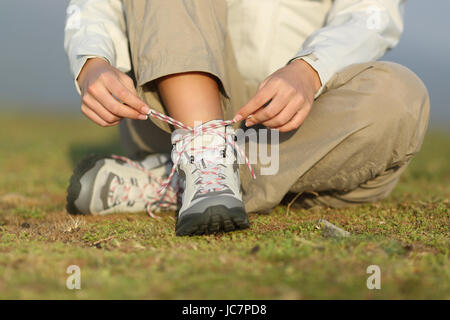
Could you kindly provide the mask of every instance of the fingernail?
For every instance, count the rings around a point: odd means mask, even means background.
[[[140,115],[139,114],[138,119],[143,120],[147,120],[148,118],[148,116],[146,115]]]
[[[238,122],[242,120],[244,118],[239,114],[237,114],[233,119],[234,122]]]
[[[248,127],[249,127],[255,124],[253,121],[249,120],[248,119],[245,123],[245,126]]]
[[[150,112],[150,108],[148,106],[144,106],[141,108],[141,112],[147,114]]]

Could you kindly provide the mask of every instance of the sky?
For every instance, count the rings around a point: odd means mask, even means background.
[[[79,98],[73,86],[73,80],[69,70],[68,63],[63,47],[63,33],[66,8],[70,0],[15,0],[13,1],[0,1],[0,110],[13,107],[18,110],[79,112]],[[431,98],[431,124],[449,127],[450,119],[450,20],[448,16],[450,0],[408,0],[406,6],[404,34],[398,46],[381,59],[400,63],[412,69],[424,82],[428,88]]]

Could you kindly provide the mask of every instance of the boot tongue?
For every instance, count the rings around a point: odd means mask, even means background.
[[[211,128],[206,130],[208,132],[201,132],[202,129],[207,126],[216,124],[220,125],[223,120],[211,120],[194,128],[194,133],[197,137],[189,143],[191,144],[187,147],[194,147],[223,145],[224,141],[225,127]],[[171,139],[173,145],[184,139],[187,134],[192,134],[192,131],[184,129],[176,129],[172,134]],[[220,131],[223,135],[219,134]]]
[[[184,148],[184,153],[189,157],[193,154],[192,150],[195,150],[196,156],[196,160],[200,160],[202,158],[215,158],[220,155],[220,151],[226,146],[225,135],[226,129],[224,126],[220,126],[223,120],[212,120],[207,122],[206,122],[201,125],[194,128],[194,132],[184,129],[177,129],[172,134],[172,143],[179,152]],[[206,126],[213,125],[218,124],[218,128],[208,128],[206,132],[202,132],[202,129]],[[191,141],[189,135],[193,134],[197,136]],[[203,147],[207,148],[202,152]],[[189,141],[190,141],[188,145],[184,145]],[[174,155],[172,152],[172,160]],[[216,150],[213,149],[217,146]]]

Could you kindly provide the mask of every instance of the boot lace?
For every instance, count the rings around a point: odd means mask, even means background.
[[[224,183],[225,177],[223,164],[215,164],[214,161],[218,157],[202,157],[203,162],[195,162],[195,156],[206,151],[217,151],[217,146],[213,147],[204,146],[188,148],[193,140],[198,137],[205,134],[217,134],[224,138],[224,147],[229,146],[234,150],[239,157],[244,160],[254,180],[256,177],[254,171],[246,155],[236,143],[233,135],[225,133],[224,128],[237,122],[233,120],[223,120],[205,124],[195,128],[190,127],[168,116],[151,109],[148,115],[179,128],[186,129],[190,133],[185,135],[175,142],[182,140],[181,150],[177,150],[175,160],[170,173],[166,181],[162,181],[156,177],[152,177],[151,181],[154,181],[155,185],[147,184],[141,187],[122,184],[123,194],[117,189],[118,198],[122,201],[134,201],[144,197],[147,191],[155,187],[158,188],[157,194],[161,197],[157,200],[151,199],[147,201],[146,206],[147,212],[151,217],[156,218],[153,212],[155,208],[162,208],[173,209],[176,204],[181,192],[178,179],[176,179],[175,188],[172,184],[177,167],[182,158],[183,154],[190,154],[190,158],[191,162],[196,164],[195,174],[197,175],[196,183],[199,187],[198,192],[205,193],[223,190],[228,187]],[[151,172],[136,162],[125,157],[117,156],[113,156],[117,159],[124,161],[137,168],[145,172],[151,177]]]
[[[131,207],[140,202],[145,202],[145,208],[149,216],[153,218],[158,218],[154,213],[155,211],[172,210],[176,210],[179,193],[179,188],[178,179],[175,178],[172,183],[163,190],[163,180],[162,178],[152,175],[152,171],[145,168],[137,162],[122,156],[114,155],[111,157],[125,162],[137,169],[146,173],[150,179],[142,185],[139,185],[138,180],[133,178],[129,179],[124,179],[121,177],[116,177],[111,181],[108,199],[108,203],[114,206],[120,205],[126,202],[127,206]],[[159,198],[155,198],[154,190],[162,190],[156,194],[160,197]]]

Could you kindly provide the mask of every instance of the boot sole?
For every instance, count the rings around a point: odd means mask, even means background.
[[[211,206],[201,213],[190,213],[177,220],[176,227],[176,236],[183,236],[204,235],[246,229],[250,227],[247,214],[244,208],[240,207],[232,208],[228,208],[222,205],[215,206]]]

